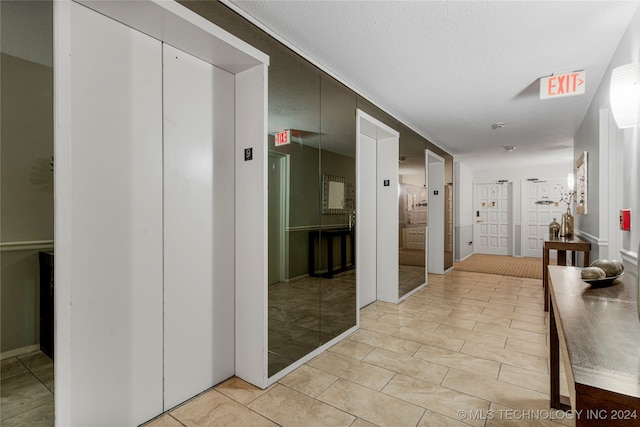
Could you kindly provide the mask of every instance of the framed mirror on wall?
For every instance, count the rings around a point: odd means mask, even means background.
[[[587,154],[586,150],[578,159],[576,163],[576,213],[580,215],[587,215]]]
[[[353,186],[346,177],[323,174],[323,183],[322,187],[323,201],[323,214],[350,214],[353,209]]]

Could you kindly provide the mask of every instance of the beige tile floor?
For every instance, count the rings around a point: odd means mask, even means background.
[[[54,382],[53,361],[41,352],[37,351],[32,353],[6,359],[1,361],[0,382],[0,427],[49,427],[54,425]]]
[[[453,271],[445,275],[429,277],[429,285],[397,305],[377,302],[361,310],[361,329],[346,339],[292,372],[266,390],[260,390],[237,378],[230,379],[149,423],[147,427],[220,426],[486,426],[571,426],[575,423],[563,412],[549,411],[548,375],[547,315],[543,312],[541,280],[536,280]]]

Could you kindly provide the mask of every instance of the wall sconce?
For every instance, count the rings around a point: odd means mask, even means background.
[[[567,177],[567,182],[568,190],[570,191],[574,191],[575,187],[575,177],[573,173],[571,172],[570,172]]]
[[[638,63],[632,63],[616,67],[612,72],[610,86],[610,102],[614,118],[618,127],[623,128],[633,127],[638,125],[638,108],[640,93],[638,88],[639,74]]]

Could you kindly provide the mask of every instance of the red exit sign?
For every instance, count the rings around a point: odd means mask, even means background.
[[[549,77],[540,78],[540,99],[545,99],[572,96],[580,95],[585,93],[585,79],[586,81],[585,70],[554,75]]]
[[[276,133],[275,136],[275,146],[280,146],[289,144],[291,141],[291,134],[290,130],[286,130],[286,131]]]

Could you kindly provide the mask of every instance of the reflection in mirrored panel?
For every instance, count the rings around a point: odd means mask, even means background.
[[[299,58],[286,55],[271,57],[269,125],[270,129],[268,209],[269,239],[268,375],[272,376],[355,325],[356,321],[354,206],[355,162],[355,124],[353,118],[355,95]],[[289,129],[291,136],[290,144],[275,146],[273,133]]]
[[[320,71],[284,47],[277,47],[268,52],[271,58],[269,76],[268,232],[268,375],[272,376],[320,346],[319,331],[319,284],[320,278],[310,273],[318,263],[318,255],[309,251],[310,242],[317,238],[321,212],[320,152],[319,147],[320,121]],[[291,137],[289,144],[275,146],[273,134],[289,129]]]
[[[428,216],[428,202],[425,173],[425,142],[406,127],[401,128],[399,166],[399,294],[400,298],[422,285],[426,282],[426,244]]]
[[[320,283],[320,343],[325,344],[356,325],[357,311],[356,292],[355,237],[355,196],[356,174],[355,166],[356,144],[356,124],[354,119],[356,106],[356,97],[354,93],[327,75],[322,75],[320,89],[321,95],[321,171],[323,176],[328,178],[327,193],[328,210],[321,217],[322,253],[329,271]]]
[[[323,203],[323,214],[348,214],[352,213],[354,209],[353,202],[353,185],[346,177],[323,174],[323,183],[322,187]]]

